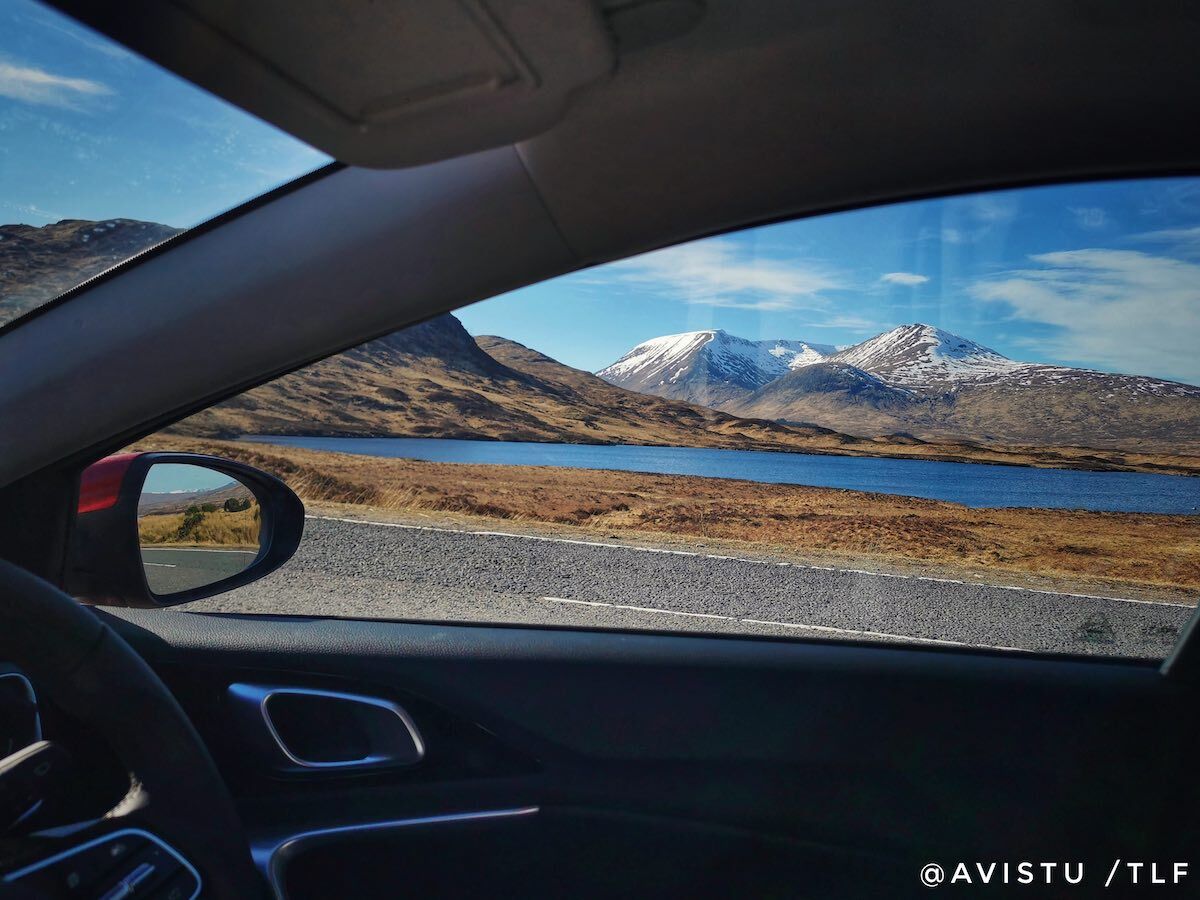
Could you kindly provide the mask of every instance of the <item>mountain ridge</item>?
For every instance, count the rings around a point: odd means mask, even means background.
[[[930,441],[975,441],[987,444],[1080,447],[1137,452],[1200,453],[1200,386],[1150,377],[1012,360],[979,343],[922,322],[898,326],[866,340],[815,359],[807,358],[772,378],[759,377],[760,386],[748,389],[755,379],[744,379],[740,386],[727,379],[715,397],[714,407],[741,417],[807,422],[864,438],[902,431]],[[680,365],[675,383],[693,388],[712,375],[706,370],[687,370],[688,359],[664,360],[664,365]],[[653,393],[667,390],[654,383],[640,387]]]
[[[792,368],[822,359],[835,350],[832,346],[800,340],[751,340],[732,335],[721,328],[661,336],[638,344],[614,363],[598,371],[597,375],[612,384],[625,388],[681,401],[716,407],[783,375]]]
[[[872,374],[892,385],[924,388],[980,378],[1000,377],[1028,365],[1011,360],[988,347],[931,325],[913,323],[896,327],[827,357],[827,361],[847,364]]]

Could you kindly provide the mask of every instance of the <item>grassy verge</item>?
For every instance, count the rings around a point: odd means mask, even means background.
[[[433,512],[620,536],[631,535],[737,543],[770,550],[815,555],[827,560],[876,561],[882,566],[929,567],[988,575],[1035,576],[1072,584],[1159,589],[1175,594],[1200,589],[1200,517],[1035,509],[978,510],[947,502],[853,491],[706,478],[558,468],[431,463],[367,457],[256,444],[156,436],[139,445],[140,449],[189,449],[237,459],[279,475],[306,500],[405,512]]]
[[[261,522],[259,506],[255,503],[250,509],[233,512],[223,510],[187,512],[140,516],[138,522],[139,538],[142,546],[224,546],[257,549]]]

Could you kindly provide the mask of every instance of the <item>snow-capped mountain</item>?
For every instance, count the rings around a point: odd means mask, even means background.
[[[950,386],[963,381],[989,380],[1006,376],[1027,367],[1024,363],[1013,361],[982,345],[930,325],[910,324],[898,327],[832,355],[831,359],[866,371],[891,384],[921,388]]]
[[[611,365],[596,373],[612,384],[639,392],[716,407],[754,391],[797,367],[820,361],[836,351],[833,346],[798,340],[748,340],[720,330],[706,330],[658,337],[639,344]]]
[[[1155,378],[1012,360],[982,344],[929,325],[919,323],[900,326],[843,350],[795,341],[751,342],[720,332],[702,332],[658,338],[641,344],[599,375],[632,390],[704,404],[738,416],[810,423],[863,437],[903,432],[930,439],[975,440],[1007,444],[1090,446],[1100,448],[1179,450],[1200,447],[1200,387]]]
[[[854,366],[893,386],[931,393],[957,390],[966,386],[998,385],[1032,388],[1073,383],[1079,386],[1090,385],[1103,392],[1116,392],[1130,398],[1141,396],[1169,397],[1180,396],[1200,396],[1200,387],[1143,376],[1113,374],[1093,370],[1012,360],[981,344],[932,326],[918,323],[901,326],[831,355],[827,360]]]

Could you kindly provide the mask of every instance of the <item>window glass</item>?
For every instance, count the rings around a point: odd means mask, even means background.
[[[280,474],[308,503],[307,535],[294,561],[264,581],[194,605],[196,609],[541,624],[965,645],[1162,658],[1193,611],[1200,572],[1200,181],[1156,180],[1048,187],[900,204],[762,227],[675,247],[546,282],[433,319],[300,370],[180,422],[140,446],[200,450],[234,457]]]
[[[116,43],[31,0],[0,0],[0,325],[13,320],[105,270],[201,222],[328,163],[325,156],[128,51]]]

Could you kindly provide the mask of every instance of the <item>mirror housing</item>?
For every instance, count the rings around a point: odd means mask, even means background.
[[[278,568],[294,554],[304,531],[304,506],[298,497],[279,478],[235,461],[198,454],[166,452],[117,454],[98,461],[82,472],[78,504],[64,578],[65,590],[87,604],[150,608],[169,606],[209,597],[255,581]],[[139,506],[147,476],[155,465],[190,466],[224,476],[244,486],[258,503],[261,522],[258,551],[246,567],[226,577],[171,593],[155,594],[147,580],[139,531]]]

